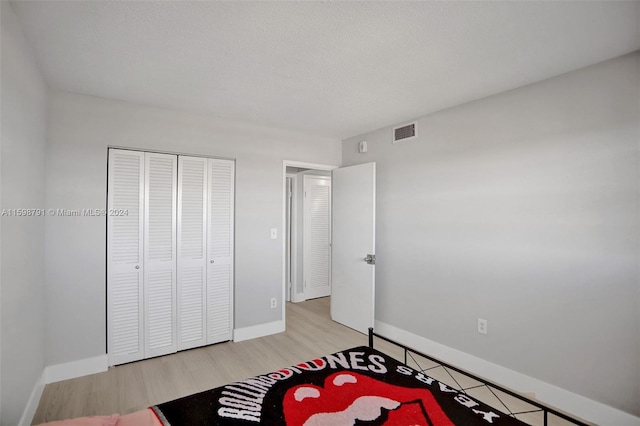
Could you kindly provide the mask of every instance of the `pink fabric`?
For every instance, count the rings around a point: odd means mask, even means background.
[[[109,416],[96,416],[77,418],[51,422],[40,425],[38,426],[118,426],[120,416],[116,414]]]
[[[92,416],[45,423],[37,426],[162,426],[161,423],[151,409],[146,409],[122,416],[116,414],[109,416]]]
[[[151,409],[147,409],[136,412],[123,416],[121,416],[116,426],[162,426],[160,421],[155,414]]]

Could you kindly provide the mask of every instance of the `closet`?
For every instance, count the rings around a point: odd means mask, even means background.
[[[109,149],[108,173],[107,266],[107,325],[109,365],[115,365],[232,339],[233,308],[232,291],[233,281],[234,184],[235,162],[228,160],[117,149]]]

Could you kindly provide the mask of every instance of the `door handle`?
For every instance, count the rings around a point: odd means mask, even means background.
[[[367,255],[364,259],[365,262],[371,265],[375,265],[376,261],[376,256],[373,254],[367,254]]]

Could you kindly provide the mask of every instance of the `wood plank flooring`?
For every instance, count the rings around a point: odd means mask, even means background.
[[[295,304],[287,303],[286,332],[238,343],[228,342],[110,368],[107,372],[46,385],[32,424],[91,415],[127,414],[153,405],[226,384],[235,381],[277,370],[281,368],[353,347],[367,344],[367,336],[330,320],[330,298],[322,298]],[[453,387],[457,387],[451,376],[429,361],[421,359],[417,365],[408,364],[419,370],[428,369],[427,374]],[[404,359],[402,350],[377,338],[375,348],[400,360]],[[486,389],[474,392],[473,396],[503,411],[501,403]],[[534,425],[542,425],[542,415],[538,414],[517,416],[522,420]],[[568,423],[552,416],[549,424],[553,426],[567,425]]]
[[[329,316],[330,298],[322,298],[295,304],[287,304],[286,332],[270,336],[237,343],[228,342],[110,368],[107,372],[46,385],[32,424],[83,416],[94,415],[127,414],[153,405],[257,375],[348,348],[367,344],[366,336],[332,321]]]

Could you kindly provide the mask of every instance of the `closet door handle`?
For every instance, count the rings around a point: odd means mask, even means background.
[[[140,269],[140,267],[141,266],[137,265],[136,264],[135,269]]]
[[[213,264],[214,262],[214,260],[210,260],[210,263]]]

